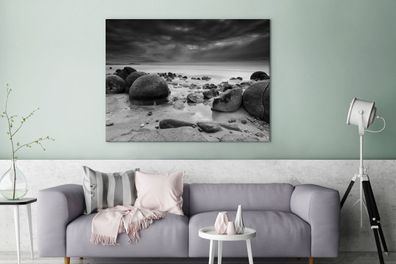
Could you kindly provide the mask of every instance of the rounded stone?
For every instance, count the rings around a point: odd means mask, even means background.
[[[120,77],[125,80],[126,80],[127,76],[131,73],[137,71],[134,68],[130,67],[125,67],[122,69],[117,69],[114,74],[115,75],[119,76]]]
[[[116,75],[123,79],[124,81],[128,75],[126,72],[121,69],[117,69],[114,73],[114,75]]]
[[[253,80],[257,81],[270,79],[270,78],[267,73],[266,73],[262,71],[257,71],[255,72],[251,75],[250,79]]]
[[[160,129],[164,129],[175,128],[188,126],[192,127],[195,125],[192,123],[180,120],[172,119],[164,119],[159,122],[159,127]]]
[[[212,122],[198,122],[197,124],[199,128],[201,128],[204,132],[209,133],[215,133],[221,130],[221,128],[219,124]]]
[[[133,72],[137,72],[135,71],[137,70],[131,67],[127,66],[123,68],[124,71],[129,74]]]
[[[129,90],[131,86],[135,81],[138,78],[144,75],[146,75],[146,73],[142,72],[141,72],[136,71],[131,73],[127,76],[126,81],[126,83],[127,87],[125,91],[125,92],[129,94]]]
[[[218,97],[214,98],[211,109],[212,111],[227,112],[233,112],[239,109],[242,103],[242,89],[240,88],[233,88],[235,89],[230,89],[223,93]]]
[[[168,101],[168,97],[170,93],[168,86],[165,80],[159,76],[155,74],[147,74],[136,79],[132,85],[129,90],[129,99],[132,104],[141,105],[147,105],[158,104],[163,103]]]
[[[270,119],[270,84],[269,79],[265,81],[261,81],[254,84],[247,88],[243,94],[243,106],[248,113],[253,116],[268,123],[269,123]]]
[[[187,102],[190,103],[203,103],[204,101],[203,95],[198,93],[191,93],[187,95]]]
[[[110,75],[106,77],[106,94],[112,94],[123,93],[125,90],[126,86],[126,82],[120,77],[116,75]]]
[[[203,92],[203,95],[204,99],[210,99],[219,95],[219,92],[215,89],[209,89],[211,90],[207,90]]]

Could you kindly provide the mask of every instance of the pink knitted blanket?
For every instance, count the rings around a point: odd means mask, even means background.
[[[92,230],[90,242],[97,245],[99,244],[104,245],[116,245],[118,234],[125,232],[129,236],[129,243],[136,242],[140,239],[139,230],[148,228],[155,220],[159,220],[165,216],[165,213],[158,211],[145,209],[132,206],[116,206],[116,207],[100,210],[94,217],[92,223]]]

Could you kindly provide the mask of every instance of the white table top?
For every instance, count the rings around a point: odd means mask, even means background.
[[[225,241],[234,241],[247,240],[255,237],[256,235],[256,230],[254,229],[245,227],[244,229],[244,233],[242,234],[229,235],[225,234],[218,234],[213,226],[210,226],[202,228],[199,231],[199,237],[210,240]]]

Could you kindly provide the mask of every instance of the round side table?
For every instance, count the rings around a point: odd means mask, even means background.
[[[217,234],[213,225],[208,227],[204,227],[199,230],[199,237],[210,240],[209,257],[209,264],[214,264],[214,243],[217,242],[218,244],[218,253],[217,257],[218,261],[218,264],[221,264],[222,260],[222,245],[223,241],[241,241],[245,240],[246,241],[249,264],[253,264],[253,259],[251,245],[251,239],[256,237],[256,230],[251,228],[245,228],[244,233],[240,234],[231,235],[221,234]]]

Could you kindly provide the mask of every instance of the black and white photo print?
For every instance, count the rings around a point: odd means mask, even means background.
[[[106,141],[113,142],[270,142],[270,19],[221,20],[213,19],[179,20],[106,19]]]

